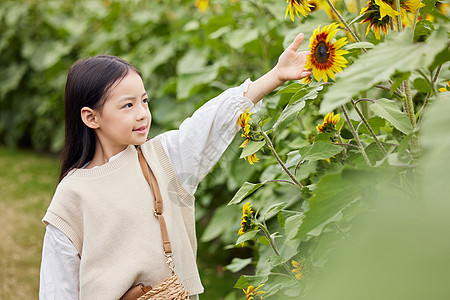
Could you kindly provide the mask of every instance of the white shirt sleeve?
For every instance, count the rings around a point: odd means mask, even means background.
[[[183,121],[178,130],[174,130],[167,132],[162,135],[162,145],[169,158],[176,172],[183,187],[193,196],[200,182],[218,161],[235,136],[240,128],[236,121],[243,112],[250,107],[249,112],[260,110],[261,102],[256,105],[249,99],[243,96],[252,80],[247,79],[241,86],[229,89],[225,91],[218,96],[210,100],[197,110],[196,110],[192,116]]]
[[[42,256],[40,275],[40,281],[39,300],[56,300],[60,299],[73,300],[78,300],[79,282],[79,274],[80,258],[77,251],[71,241],[58,229],[49,223],[46,227],[46,232],[44,238]]]

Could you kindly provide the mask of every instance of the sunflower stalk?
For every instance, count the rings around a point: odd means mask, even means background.
[[[267,145],[270,150],[276,159],[283,169],[287,174],[293,181],[295,184],[301,188],[303,188],[303,186],[296,178],[288,169],[283,162],[277,153],[270,139],[267,135],[262,129],[261,132],[261,133],[266,142]]]
[[[260,228],[263,233],[263,234],[267,239],[273,251],[277,256],[282,257],[278,250],[276,245],[274,239],[271,237],[266,225],[261,223],[257,221],[255,221],[254,224],[259,228]],[[286,262],[284,262],[283,265],[287,272],[288,272],[289,276],[295,278],[295,276],[293,275],[291,270]]]
[[[414,14],[414,17],[411,29],[411,36],[412,40],[414,38],[414,34],[417,21],[418,20],[419,12],[420,9],[417,9]],[[420,3],[423,1],[419,1],[419,6],[420,8]]]
[[[357,133],[356,132],[345,108],[342,104],[341,107],[342,110],[353,135],[365,160],[368,165],[371,166],[371,163],[365,151]]]
[[[359,109],[358,110],[357,103],[352,99],[351,101],[355,110],[360,117],[363,122],[370,133],[374,139],[376,143],[381,150],[385,155],[387,155],[387,151],[378,139],[372,128],[365,117]]]
[[[344,25],[346,29],[351,35],[355,40],[355,41],[360,42],[360,40],[353,30],[352,30],[348,24],[334,6],[331,2],[330,0],[326,0],[326,1],[331,9],[332,9],[334,13]],[[368,51],[364,48],[360,48],[365,52],[367,52]]]
[[[403,28],[402,26],[401,9],[401,0],[395,0],[395,7],[398,14],[396,17],[397,20],[396,21],[397,28],[396,28],[398,32],[402,32]]]
[[[427,93],[424,103],[421,109],[420,108],[420,112],[417,123],[419,123],[420,124],[422,120],[423,114],[428,103],[429,98],[431,95],[431,93]],[[442,65],[440,65],[437,69],[433,77],[432,84],[434,85],[437,79],[441,69]],[[447,50],[450,44],[450,43],[447,43]]]

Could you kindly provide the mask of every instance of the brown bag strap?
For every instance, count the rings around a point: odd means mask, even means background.
[[[158,183],[153,173],[143,155],[141,148],[137,146],[139,161],[143,174],[150,186],[154,195],[154,214],[158,219],[160,226],[163,244],[164,253],[169,259],[171,264],[168,263],[173,273],[173,267],[171,267],[172,262],[170,256],[172,252],[171,246],[168,233],[166,224],[163,215],[163,208],[162,199]]]

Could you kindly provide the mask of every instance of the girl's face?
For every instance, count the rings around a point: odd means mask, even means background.
[[[151,121],[151,116],[148,105],[148,96],[145,90],[141,77],[133,71],[130,71],[119,83],[112,86],[107,94],[107,98],[100,112],[97,116],[98,126],[96,133],[102,147],[106,148],[115,153],[122,151],[129,145],[141,145],[146,141]]]

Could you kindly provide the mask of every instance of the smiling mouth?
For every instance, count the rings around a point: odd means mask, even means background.
[[[137,132],[141,132],[139,133],[144,132],[145,132],[147,128],[147,126],[142,126],[140,127],[139,127],[133,130],[133,131]]]

